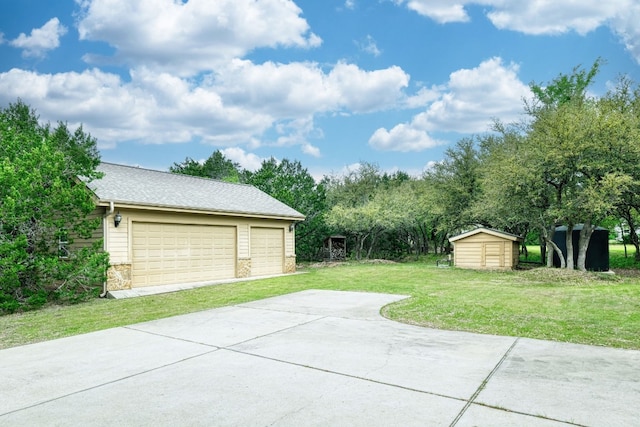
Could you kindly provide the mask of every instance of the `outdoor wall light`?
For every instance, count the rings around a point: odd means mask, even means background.
[[[294,231],[295,227],[295,223],[291,223],[289,227],[289,231],[292,232]]]
[[[117,228],[121,222],[122,220],[122,216],[118,211],[114,217],[114,226]]]

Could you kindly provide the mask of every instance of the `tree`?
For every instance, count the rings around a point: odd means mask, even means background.
[[[577,67],[571,76],[561,75],[545,88],[533,84],[532,89],[538,98],[525,106],[532,120],[521,127],[498,127],[499,137],[485,145],[487,159],[483,179],[484,203],[503,204],[501,212],[511,216],[511,222],[525,224],[531,220],[539,229],[548,246],[546,262],[550,265],[554,250],[560,258],[562,267],[585,270],[586,253],[591,236],[596,225],[614,211],[631,191],[637,179],[637,147],[638,129],[625,114],[596,98],[586,97],[586,89],[596,74],[601,62],[597,61],[588,73]],[[565,224],[570,231],[578,222],[583,224],[579,241],[577,266],[574,266],[573,256],[564,257],[552,240],[556,225]],[[572,233],[568,231],[566,245],[568,254],[573,254]]]
[[[108,254],[101,252],[102,242],[96,242],[93,247],[80,249],[73,246],[75,238],[88,238],[100,222],[88,218],[95,208],[90,192],[78,176],[88,181],[100,177],[96,170],[99,160],[95,139],[83,132],[81,127],[72,133],[63,122],[53,129],[48,125],[40,125],[36,113],[19,100],[0,111],[0,312],[7,312],[35,308],[49,301],[76,301],[95,295],[100,288],[94,285],[103,283],[108,263]]]
[[[325,188],[323,183],[316,183],[314,179],[299,161],[292,161],[285,159],[279,162],[272,158],[262,162],[261,168],[254,172],[248,171],[243,171],[243,178],[245,182],[254,186],[305,215],[305,220],[296,225],[296,254],[300,259],[313,260],[322,246],[323,239],[327,236],[328,230],[324,222],[324,216],[327,210]]]
[[[623,139],[625,146],[622,151],[613,150],[613,154],[619,163],[619,168],[626,171],[629,175],[633,177],[633,181],[622,194],[616,206],[616,213],[619,218],[623,219],[628,227],[629,241],[635,246],[635,260],[640,262],[640,240],[636,231],[640,225],[638,218],[640,217],[640,146],[638,142],[640,138],[640,87],[635,86],[631,80],[623,76],[618,81],[615,87],[606,94],[601,100],[602,108],[615,111],[622,116],[620,124],[615,130],[614,134]]]
[[[365,162],[361,162],[357,168],[349,171],[345,176],[328,176],[323,180],[327,189],[328,202],[330,206],[340,204],[354,207],[368,203],[375,193],[382,180],[382,174],[378,165],[373,163]]]
[[[240,165],[232,160],[226,158],[220,150],[216,150],[202,163],[194,160],[188,156],[182,163],[175,163],[169,168],[171,172],[220,180],[228,182],[240,182]]]
[[[474,201],[480,197],[480,170],[481,160],[473,138],[466,138],[457,142],[455,146],[447,149],[443,161],[434,165],[432,169],[426,173],[424,178],[433,186],[439,200],[438,206],[439,228],[449,234],[453,234],[467,227],[477,224],[481,218],[475,217],[472,208]]]
[[[326,177],[323,181],[328,188],[327,197],[330,208],[326,218],[327,224],[335,230],[339,230],[355,238],[355,259],[361,259],[364,251],[366,242],[370,239],[368,254],[371,254],[373,246],[378,236],[382,231],[381,225],[378,220],[379,206],[371,203],[382,182],[382,175],[377,164],[362,162],[358,168],[350,171],[345,175],[340,177],[334,176]]]
[[[530,88],[534,95],[534,99],[529,102],[525,100],[525,109],[529,115],[534,116],[549,109],[554,109],[562,105],[569,103],[581,103],[587,99],[587,89],[593,82],[604,62],[602,59],[598,58],[587,72],[580,66],[575,67],[570,75],[560,73],[556,78],[546,85],[531,83]]]
[[[488,226],[504,230],[517,235],[526,236],[531,229],[545,230],[551,221],[548,214],[550,196],[549,191],[538,175],[537,160],[529,146],[526,134],[519,125],[504,125],[496,121],[493,129],[496,133],[480,137],[481,164],[480,177],[481,195],[472,206],[473,216],[483,218]]]

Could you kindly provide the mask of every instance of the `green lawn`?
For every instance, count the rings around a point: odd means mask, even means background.
[[[308,289],[325,289],[391,293],[408,295],[412,298],[385,307],[382,314],[394,320],[436,328],[535,338],[636,349],[640,348],[640,277],[559,271],[545,268],[510,272],[486,272],[436,267],[434,260],[396,264],[347,264],[332,268],[307,268],[305,274],[208,287],[168,294],[122,300],[96,300],[80,305],[47,308],[37,311],[0,317],[0,348],[4,348],[217,307]]]

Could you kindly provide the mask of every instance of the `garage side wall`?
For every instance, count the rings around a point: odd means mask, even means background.
[[[105,227],[105,248],[110,254],[110,260],[111,266],[108,273],[107,286],[108,290],[130,289],[137,286],[149,286],[142,283],[140,264],[134,266],[134,228],[141,229],[137,224],[152,224],[202,226],[233,227],[236,241],[234,246],[235,264],[233,271],[226,270],[225,276],[240,278],[255,276],[252,272],[251,229],[257,227],[281,230],[283,238],[284,260],[282,271],[289,273],[295,271],[295,233],[288,228],[292,221],[224,216],[211,214],[152,211],[137,209],[119,209],[116,204],[114,212],[106,218]],[[114,223],[114,215],[119,212],[123,219],[116,229]],[[177,277],[175,283],[193,283],[193,278],[183,282]],[[187,249],[181,250],[179,241],[177,249],[185,254],[189,253]],[[211,281],[221,279],[212,275]],[[140,248],[140,239],[138,238],[138,248]],[[149,283],[155,283],[152,279]],[[171,266],[176,263],[172,261]],[[181,227],[185,229],[190,227]],[[199,281],[208,281],[204,279]]]

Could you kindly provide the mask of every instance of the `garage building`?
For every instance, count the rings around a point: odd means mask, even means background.
[[[301,213],[252,186],[102,162],[98,168],[105,176],[87,184],[96,196],[97,211],[103,223],[94,238],[103,238],[104,248],[110,255],[110,265],[106,287],[107,291],[173,284],[199,284],[226,279],[262,276],[295,272],[295,222],[305,220]]]

